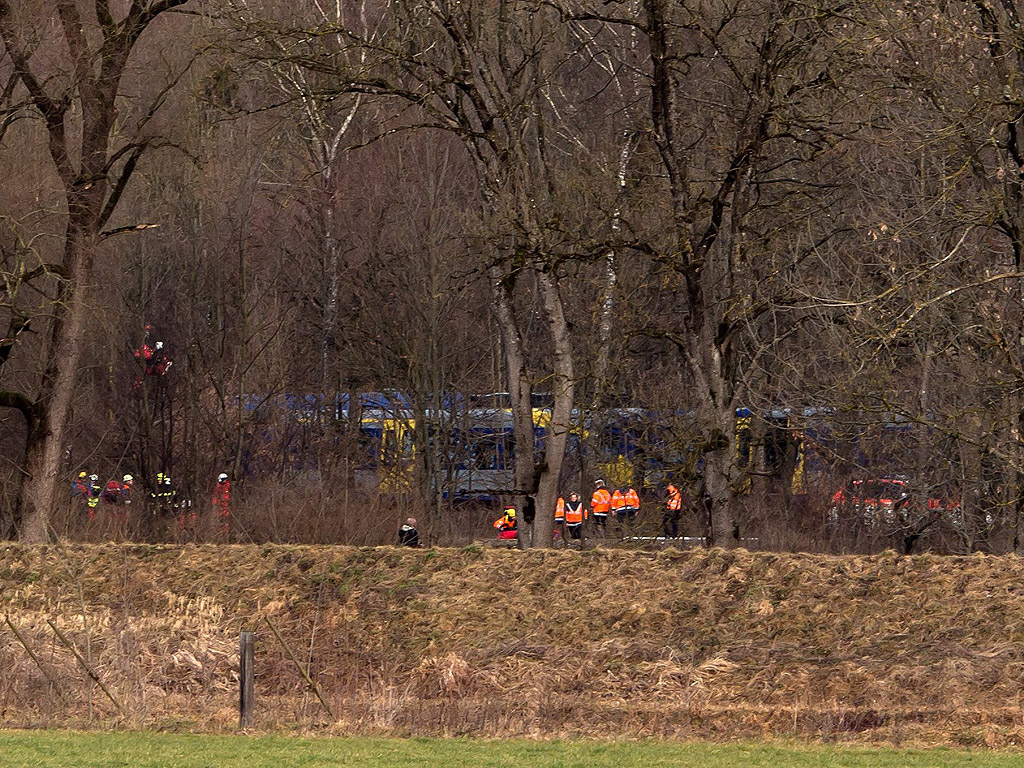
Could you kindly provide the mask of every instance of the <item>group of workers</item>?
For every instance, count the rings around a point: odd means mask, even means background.
[[[602,479],[597,479],[588,509],[583,509],[577,493],[570,494],[569,501],[564,503],[561,497],[556,504],[555,517],[556,528],[561,522],[571,538],[580,538],[583,522],[588,516],[592,519],[595,530],[603,536],[607,530],[607,521],[610,516],[615,518],[621,533],[627,524],[638,517],[640,512],[640,502],[638,493],[634,487],[627,485],[610,491]]]
[[[95,516],[95,510],[101,500],[106,504],[116,506],[126,506],[131,504],[134,478],[129,474],[125,474],[120,482],[116,480],[110,480],[104,485],[100,483],[97,475],[81,471],[72,482],[72,496],[81,499],[88,509],[88,514],[91,519]]]
[[[607,536],[608,517],[614,517],[620,535],[630,528],[632,523],[639,518],[641,510],[639,494],[633,486],[627,484],[610,491],[603,479],[597,479],[589,505],[585,506],[578,492],[571,492],[567,498],[560,496],[557,500],[554,512],[554,532],[556,540],[560,538],[569,541],[582,541],[584,523],[590,520],[596,535]],[[665,499],[661,523],[665,539],[678,537],[683,500],[681,492],[672,482],[665,487]],[[510,504],[504,508],[502,516],[493,522],[499,540],[514,539],[518,536],[518,514],[515,506]],[[398,542],[400,546],[423,547],[415,518],[408,518],[398,531]]]
[[[95,511],[101,501],[108,507],[117,533],[126,534],[128,506],[132,503],[134,480],[132,474],[125,474],[120,482],[112,479],[102,486],[97,475],[82,470],[72,482],[71,494],[87,508],[89,520],[95,519]],[[161,472],[156,474],[156,481],[149,497],[152,504],[150,511],[154,514],[164,512],[174,514],[176,532],[181,534],[194,528],[197,516],[190,500],[179,500],[169,474]],[[211,499],[218,537],[226,541],[230,532],[230,492],[231,484],[227,474],[222,472],[218,475]]]
[[[554,516],[556,530],[562,530],[567,539],[579,541],[582,537],[583,523],[590,518],[596,533],[602,536],[606,535],[608,518],[612,517],[617,521],[620,534],[640,515],[640,501],[638,493],[634,487],[627,485],[609,490],[604,480],[598,479],[588,507],[584,507],[578,493],[572,492],[567,500],[560,496],[557,501]]]
[[[557,500],[554,513],[555,534],[567,540],[582,540],[584,521],[591,521],[596,535],[606,536],[609,516],[615,519],[620,535],[640,516],[641,508],[639,494],[633,486],[627,485],[610,490],[603,479],[597,479],[589,505],[585,507],[579,493],[571,492],[566,500],[562,495]],[[678,538],[678,528],[682,507],[682,496],[677,487],[670,483],[666,488],[666,497],[662,525],[664,536],[668,538]],[[497,529],[499,538],[515,538],[518,526],[515,506],[507,506],[501,518],[493,522],[493,527]]]

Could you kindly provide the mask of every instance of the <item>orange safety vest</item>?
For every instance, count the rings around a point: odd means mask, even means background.
[[[554,514],[554,518],[556,522],[564,521],[565,517],[565,500],[560,496],[557,500]]]
[[[611,496],[610,507],[612,512],[616,513],[622,510],[625,506],[624,497],[620,490],[616,489]]]
[[[506,513],[502,518],[500,518],[493,523],[493,527],[500,530],[515,530],[517,527],[515,515],[510,515]]]
[[[611,493],[605,488],[599,488],[592,494],[591,507],[593,514],[598,515],[607,515],[611,506]]]
[[[677,488],[673,485],[668,486],[668,497],[666,505],[668,510],[673,511],[677,511],[681,509],[681,494]]]
[[[640,506],[640,502],[638,494],[634,488],[629,487],[624,495],[624,507],[628,510],[638,510]]]
[[[581,499],[574,502],[570,501],[566,502],[564,507],[565,517],[566,524],[581,524],[586,515]]]

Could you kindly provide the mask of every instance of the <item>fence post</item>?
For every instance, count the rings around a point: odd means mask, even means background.
[[[250,631],[242,631],[240,638],[239,671],[239,728],[249,728],[253,726],[254,680],[254,633]]]

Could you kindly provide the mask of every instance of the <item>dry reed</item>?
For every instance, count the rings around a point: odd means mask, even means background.
[[[257,725],[264,728],[324,729],[330,733],[507,735],[536,737],[803,738],[867,742],[1009,746],[1024,743],[1024,561],[1011,557],[870,556],[840,557],[700,550],[651,554],[611,551],[402,550],[385,547],[80,545],[60,549],[0,545],[0,605],[64,687],[65,703],[14,636],[0,625],[0,663],[7,672],[0,687],[0,724],[86,725],[86,678],[71,653],[51,639],[49,618],[75,643],[89,626],[94,668],[129,713],[122,719],[107,700],[93,702],[100,722],[133,727],[229,729],[237,722],[237,639],[241,628],[257,629]],[[292,646],[307,649],[310,675],[335,714],[309,704],[309,687],[261,621],[268,616]]]

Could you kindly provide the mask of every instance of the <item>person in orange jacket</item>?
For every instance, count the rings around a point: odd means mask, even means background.
[[[564,528],[565,522],[565,501],[563,497],[559,496],[556,503],[554,514],[554,530],[557,536],[560,536],[563,540],[565,537],[565,532]]]
[[[621,536],[623,532],[624,516],[625,518],[624,507],[624,495],[621,489],[617,488],[611,493],[610,506],[610,512],[614,517],[616,521],[618,534]]]
[[[675,485],[671,483],[667,486],[666,493],[667,493],[665,511],[663,517],[663,530],[665,537],[669,537],[674,538],[678,537],[678,524],[681,513],[682,503],[681,493]]]
[[[510,536],[509,534],[514,534],[517,530],[517,518],[515,506],[507,506],[502,517],[493,522],[493,527],[499,530],[499,538],[514,538],[514,535]]]
[[[587,518],[587,513],[582,501],[578,493],[572,492],[565,504],[564,509],[567,538],[582,541],[582,529],[584,520]]]
[[[596,488],[592,496],[590,508],[591,515],[593,519],[595,529],[599,529],[602,536],[606,534],[606,523],[608,515],[611,509],[611,494],[606,487],[604,480],[600,479],[595,482]]]
[[[633,523],[639,515],[640,509],[640,502],[638,494],[635,488],[628,485],[623,494],[623,509],[626,520]]]

